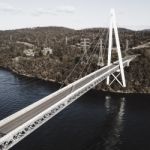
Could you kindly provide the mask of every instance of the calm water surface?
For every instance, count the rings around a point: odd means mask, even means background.
[[[129,95],[122,95],[103,93],[92,90],[86,94],[76,101],[41,127],[11,149],[14,150],[149,150],[150,148],[150,95],[135,94]],[[26,106],[55,91],[59,88],[59,85],[52,83],[47,82],[36,79],[32,79],[21,76],[16,75],[8,71],[1,69],[0,72],[0,119],[2,119]]]

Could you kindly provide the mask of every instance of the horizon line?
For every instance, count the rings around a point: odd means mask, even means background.
[[[80,30],[91,29],[95,29],[98,28],[96,29],[103,28],[108,28],[110,27],[103,26],[99,27],[101,26],[86,27],[79,27],[81,28],[76,27],[76,28],[64,26],[52,25],[48,26],[38,26],[24,27],[19,27],[7,29],[0,29],[0,31],[7,31],[20,30],[27,29],[42,28],[54,27],[61,28],[67,28],[73,30]],[[150,27],[148,26],[146,27],[145,25],[145,28],[137,29],[133,29],[133,28],[129,26],[130,27],[124,26],[118,26],[118,28],[119,28],[135,31],[150,30]]]

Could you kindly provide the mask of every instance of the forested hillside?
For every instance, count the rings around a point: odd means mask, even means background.
[[[105,57],[104,59],[106,64],[107,57],[108,29],[104,28],[95,28],[80,30],[76,30],[60,27],[38,27],[36,28],[24,29],[4,31],[0,31],[0,66],[7,68],[19,74],[34,77],[40,78],[46,80],[58,82],[67,84],[74,81],[79,78],[85,75],[85,73],[89,73],[93,71],[98,68],[97,64],[99,51],[99,46],[95,47],[100,37],[103,41],[103,49],[105,53]],[[131,63],[129,68],[126,69],[127,88],[123,89],[117,84],[112,85],[112,87],[108,89],[104,83],[98,86],[97,89],[104,90],[130,92],[135,92],[150,93],[150,30],[134,31],[121,28],[120,27],[119,32],[123,56],[131,54],[141,54],[136,60]],[[81,44],[82,38],[88,38],[89,43],[89,48],[87,48],[87,52],[86,56],[82,59],[83,54],[84,50]],[[66,81],[65,79],[76,65],[79,65],[74,70],[71,76],[69,76]],[[127,42],[128,40],[128,49],[126,52]],[[87,69],[87,63],[91,66]],[[93,53],[93,48],[95,50]],[[89,57],[91,59],[88,61]]]

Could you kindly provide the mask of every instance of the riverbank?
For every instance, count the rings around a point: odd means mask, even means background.
[[[94,90],[101,92],[104,92],[109,94],[107,95],[112,94],[121,94],[122,96],[125,95],[132,94],[130,95],[135,94],[150,94],[150,91],[148,92],[144,90],[144,87],[143,90],[144,91],[138,92],[135,90],[128,89],[128,87],[124,88],[121,87],[119,90],[116,90],[108,86],[106,86],[106,80],[104,81],[94,88]],[[17,75],[19,75],[30,78],[38,79],[48,82],[52,83],[57,84],[61,87],[64,83],[63,82],[59,82],[53,79],[43,78],[42,77],[37,75],[35,76],[31,75],[33,74],[28,74],[22,73],[8,67],[8,68],[3,67],[1,66],[2,69],[8,70]],[[127,83],[129,82],[128,80]],[[116,84],[118,84],[117,82]]]

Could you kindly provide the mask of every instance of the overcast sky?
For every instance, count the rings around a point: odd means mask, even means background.
[[[117,22],[120,27],[125,27],[136,30],[146,28],[150,28],[150,0],[0,0],[0,30],[12,29],[28,27],[47,26],[62,26],[77,29],[92,27],[108,27],[109,21],[109,13],[111,8],[115,8],[117,18]]]

